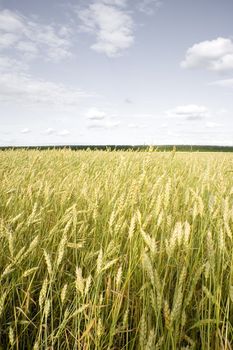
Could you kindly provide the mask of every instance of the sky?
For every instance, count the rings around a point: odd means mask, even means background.
[[[57,145],[115,145],[164,144],[233,145],[233,0],[68,0],[0,0],[0,146]]]

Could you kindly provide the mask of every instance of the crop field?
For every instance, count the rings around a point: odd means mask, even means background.
[[[233,349],[233,153],[202,153],[156,152],[152,150],[145,152],[122,151],[20,150],[0,151],[0,349],[42,349],[115,350],[126,349],[154,350],[163,349],[228,350]]]

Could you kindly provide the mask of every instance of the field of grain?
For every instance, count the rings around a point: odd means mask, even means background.
[[[143,350],[164,349],[228,350],[233,348],[233,154],[216,153],[132,152],[77,151],[63,150],[38,151],[16,150],[0,152],[0,329],[0,349],[77,349],[81,350],[96,349],[139,349]]]

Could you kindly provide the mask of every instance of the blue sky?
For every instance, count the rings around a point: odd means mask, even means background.
[[[78,0],[74,1],[54,0],[47,1],[23,0],[0,0],[0,145],[115,144],[200,144],[233,145],[233,4],[232,0],[95,0]]]

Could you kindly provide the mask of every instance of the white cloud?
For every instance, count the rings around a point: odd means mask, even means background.
[[[87,128],[90,129],[110,129],[117,128],[120,124],[121,123],[117,120],[118,114],[114,113],[114,111],[108,111],[108,112],[98,108],[94,107],[88,109],[85,115],[87,119]]]
[[[167,128],[168,127],[168,123],[162,123],[161,127],[163,128]]]
[[[24,134],[30,133],[32,131],[28,128],[25,128],[21,130],[21,133]]]
[[[91,108],[87,111],[86,115],[87,119],[94,120],[102,120],[106,117],[106,113],[105,112],[100,110],[96,108]]]
[[[66,129],[64,129],[59,132],[58,133],[59,136],[66,136],[70,135],[70,131]]]
[[[112,5],[117,2],[118,1],[107,1],[112,4],[106,4],[106,0],[105,3],[97,2],[89,5],[88,8],[81,10],[77,10],[78,16],[82,23],[80,27],[81,30],[92,34],[96,36],[96,42],[90,47],[94,50],[98,52],[103,53],[110,57],[118,56],[122,51],[128,48],[132,45],[134,41],[133,30],[133,21],[131,16],[125,11],[117,7]]]
[[[28,105],[63,107],[69,109],[80,105],[80,99],[84,97],[91,96],[84,92],[58,83],[33,77],[29,72],[29,60],[35,58],[56,61],[62,58],[70,56],[70,50],[71,44],[70,39],[71,29],[67,26],[58,26],[53,23],[48,25],[41,23],[35,18],[31,19],[20,14],[9,10],[0,10],[0,102],[17,103],[23,106]]]
[[[50,81],[35,79],[25,73],[11,72],[13,73],[4,73],[0,75],[0,101],[5,102],[9,102],[18,103],[21,105],[29,104],[38,105],[51,105],[60,107],[65,106],[78,106],[81,98],[90,97],[85,92],[67,87],[62,84],[58,84]]]
[[[158,0],[140,0],[137,6],[137,7],[139,11],[148,15],[150,15],[154,14],[155,10],[161,7],[162,5],[162,1]]]
[[[48,25],[14,12],[9,10],[2,10],[0,13],[0,50],[2,51],[11,49],[20,56],[22,55],[24,59],[27,58],[29,59],[39,57],[48,60],[58,61],[71,56],[71,41],[70,39],[71,29],[65,26],[61,27],[53,23]]]
[[[27,70],[28,67],[27,64],[26,64],[22,62],[6,56],[1,56],[0,54],[0,73],[5,73],[10,71],[11,72],[23,71]]]
[[[231,79],[226,79],[215,81],[210,83],[209,85],[216,86],[231,88],[233,88],[233,78]]]
[[[185,59],[181,64],[181,67],[186,68],[206,68],[206,69],[219,72],[233,70],[233,41],[230,39],[220,37],[211,41],[204,41],[194,45],[190,48],[187,51]]]
[[[36,57],[39,53],[37,46],[35,43],[28,41],[20,41],[17,45],[16,47],[19,51],[23,53],[24,57],[28,57],[26,58],[31,59],[36,58]]]
[[[223,107],[224,108],[220,108],[217,112],[217,115],[224,115],[228,113],[228,110],[227,109]]]
[[[142,124],[130,123],[129,125],[128,123],[128,128],[135,129],[142,129],[147,127],[147,125]]]
[[[210,112],[209,111],[205,106],[191,105],[185,105],[183,106],[177,106],[176,108],[166,111],[167,116],[170,117],[182,118],[186,120],[200,120],[205,118],[209,116]]]
[[[88,124],[87,128],[90,129],[109,129],[118,128],[116,127],[120,126],[120,122],[116,121],[117,122],[105,121],[97,121],[93,122],[90,122],[92,123]]]
[[[1,34],[0,39],[0,50],[4,49],[8,49],[9,47],[13,47],[16,42],[17,42],[18,38],[18,36],[14,34],[10,33],[4,33],[0,31]]]
[[[47,128],[44,132],[44,134],[49,135],[51,135],[55,133],[55,130],[51,128]]]
[[[223,125],[215,122],[208,122],[204,125],[208,128],[215,128],[220,126]]]
[[[20,16],[17,14],[9,10],[3,10],[1,11],[0,12],[0,29],[1,31],[12,32],[18,32],[24,30],[24,25],[22,20],[22,16]]]
[[[121,7],[125,7],[127,2],[127,0],[102,0],[98,1],[108,5],[113,5]]]

